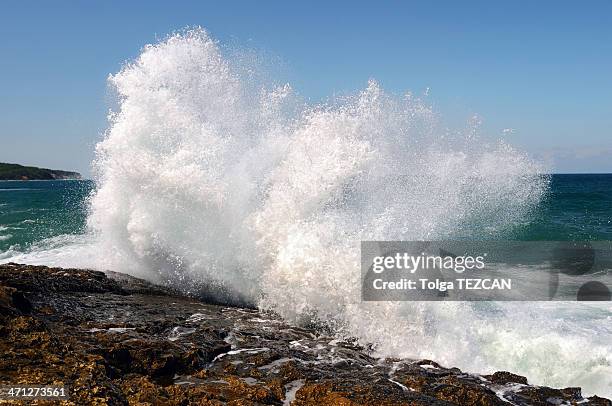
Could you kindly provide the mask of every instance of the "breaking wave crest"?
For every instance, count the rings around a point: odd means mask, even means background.
[[[201,29],[171,36],[164,42],[146,47],[137,60],[109,79],[120,99],[120,108],[110,116],[110,128],[97,149],[96,167],[99,187],[92,201],[90,225],[119,258],[133,260],[143,272],[161,271],[164,277],[215,281],[257,301],[263,292],[270,305],[283,312],[290,302],[296,307],[286,313],[299,314],[314,304],[318,313],[337,314],[345,299],[317,305],[307,296],[333,295],[331,284],[354,277],[360,239],[428,239],[498,235],[520,221],[537,205],[546,187],[546,179],[537,175],[538,166],[503,142],[487,144],[473,127],[455,134],[438,128],[435,112],[417,98],[388,95],[372,80],[361,93],[326,104],[311,106],[301,103],[288,85],[267,88],[252,81],[223,57],[216,43]],[[301,292],[305,300],[275,300],[281,293]],[[338,297],[345,298],[349,292],[340,291]]]

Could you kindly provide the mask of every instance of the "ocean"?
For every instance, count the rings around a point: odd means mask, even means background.
[[[66,235],[84,234],[86,230],[87,198],[93,189],[95,183],[85,180],[71,180],[67,181],[0,181],[0,257],[11,251],[20,252],[26,252],[32,249],[32,245],[50,238]]]
[[[479,302],[361,301],[360,241],[393,240],[415,241],[470,240],[612,240],[612,175],[541,175],[546,169],[505,140],[483,135],[477,122],[470,121],[465,129],[449,130],[440,122],[440,113],[417,96],[388,93],[373,79],[361,92],[314,105],[297,96],[290,85],[267,80],[245,56],[224,53],[217,42],[201,29],[178,33],[145,48],[137,59],[109,78],[109,86],[117,92],[118,106],[109,116],[109,127],[95,149],[96,186],[86,181],[0,183],[0,261],[117,271],[172,285],[187,292],[220,291],[234,300],[273,311],[291,323],[323,325],[339,337],[352,337],[375,349],[375,356],[429,359],[477,374],[505,370],[529,377],[530,383],[558,387],[581,386],[586,394],[612,396],[612,307],[609,302]]]
[[[69,235],[83,235],[87,233],[88,198],[96,186],[91,180],[71,180],[67,181],[0,181],[0,258],[6,259],[19,253],[26,253],[44,246],[44,240]],[[506,234],[508,239],[527,241],[583,241],[612,240],[612,174],[555,174],[550,176],[550,187],[535,214],[526,222],[520,223]]]

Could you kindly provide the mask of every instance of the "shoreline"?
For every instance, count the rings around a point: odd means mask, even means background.
[[[92,179],[88,179],[82,178],[84,179],[0,179],[0,182],[34,182],[32,181],[41,182],[47,182],[68,181],[93,181]]]
[[[143,402],[174,404],[186,404],[205,399],[211,404],[223,403],[284,405],[354,404],[363,405],[527,405],[550,404],[551,399],[560,404],[612,405],[610,400],[595,396],[583,397],[579,388],[556,389],[528,384],[527,378],[504,371],[483,375],[463,372],[457,368],[445,367],[431,360],[379,359],[351,340],[340,340],[308,328],[290,325],[274,315],[251,309],[208,304],[170,289],[120,273],[12,264],[2,264],[0,268],[0,348],[4,355],[0,362],[0,384],[63,384],[69,387],[70,404],[101,404],[122,405]]]

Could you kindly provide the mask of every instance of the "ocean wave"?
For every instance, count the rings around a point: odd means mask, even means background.
[[[529,219],[547,190],[548,179],[540,174],[543,168],[506,143],[480,136],[476,119],[462,131],[448,131],[439,122],[439,114],[417,97],[388,94],[374,80],[360,93],[321,105],[306,105],[287,84],[258,83],[222,52],[204,30],[191,30],[146,47],[140,56],[109,79],[119,98],[120,109],[110,114],[110,127],[98,145],[95,166],[98,187],[90,203],[89,234],[54,238],[3,260],[123,271],[154,280],[163,280],[187,291],[203,284],[233,292],[238,301],[246,300],[295,322],[322,322],[341,336],[354,336],[364,343],[372,343],[380,356],[427,358],[473,371],[503,369],[529,376],[534,383],[559,386],[582,385],[587,393],[610,395],[612,371],[612,332],[604,326],[612,314],[610,307],[575,304],[490,303],[360,302],[360,240],[428,240],[456,238],[498,238]],[[559,318],[560,312],[590,314],[585,317]]]

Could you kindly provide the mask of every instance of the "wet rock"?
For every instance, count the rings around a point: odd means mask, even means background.
[[[498,371],[491,375],[489,375],[483,377],[494,383],[501,384],[518,383],[526,385],[528,384],[527,378],[505,371]]]
[[[119,294],[125,293],[117,281],[107,278],[103,272],[89,270],[69,269],[51,268],[43,266],[22,266],[15,264],[2,265],[3,270],[0,274],[0,285],[12,287],[25,292],[52,293],[50,292],[59,293],[65,292],[70,293],[82,292],[97,293],[105,293],[107,292]]]
[[[71,399],[62,403],[68,405],[270,405],[525,405],[574,404],[611,405],[609,400],[596,397],[584,399],[579,388],[555,389],[528,385],[526,378],[504,371],[484,376],[464,373],[457,368],[447,368],[431,360],[379,359],[373,356],[370,349],[359,346],[352,340],[339,340],[315,328],[302,328],[288,324],[275,315],[251,309],[208,304],[170,289],[122,274],[8,264],[0,266],[0,361],[0,384],[19,383],[69,385]]]
[[[11,315],[26,314],[30,312],[32,308],[31,304],[23,294],[22,292],[12,287],[0,286],[0,314]]]

